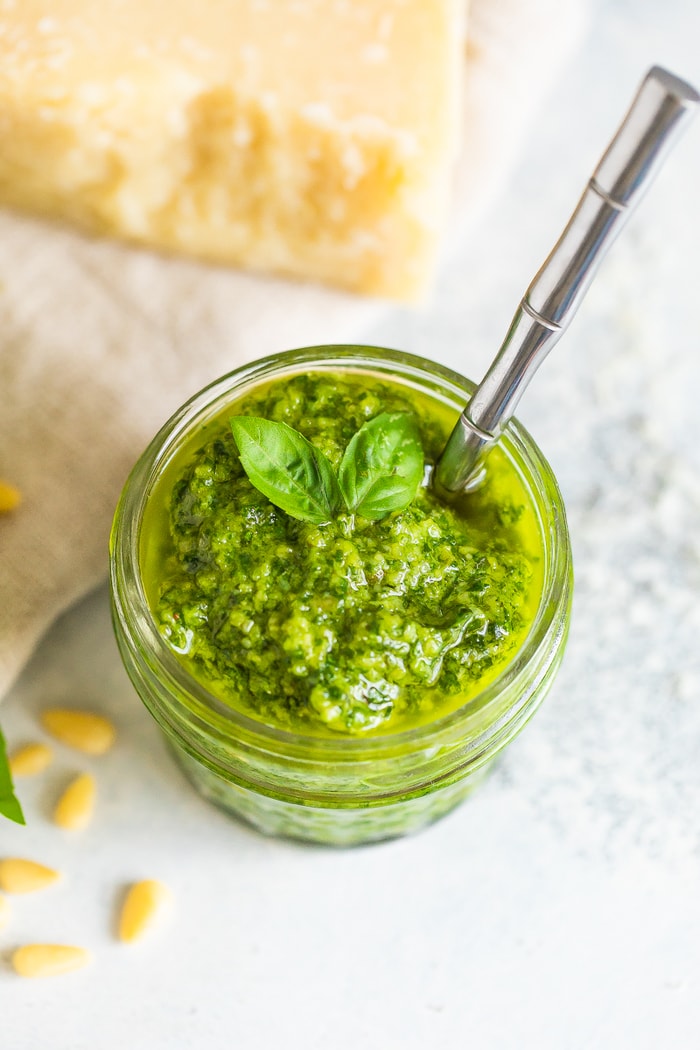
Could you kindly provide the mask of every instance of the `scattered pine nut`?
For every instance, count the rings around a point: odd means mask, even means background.
[[[17,749],[9,756],[9,763],[10,771],[13,777],[22,776],[32,776],[43,772],[52,761],[53,753],[48,745],[41,743],[31,743]]]
[[[96,794],[96,787],[94,777],[88,773],[84,773],[72,780],[59,799],[54,810],[53,817],[55,823],[62,828],[70,830],[83,830],[88,824],[93,814]]]
[[[8,923],[11,911],[9,902],[6,897],[0,895],[0,929],[4,928]]]
[[[60,872],[30,860],[15,858],[0,859],[0,889],[8,893],[21,894],[35,892],[45,888],[60,878]]]
[[[11,958],[13,968],[18,975],[24,977],[41,977],[58,975],[82,968],[90,962],[91,957],[89,952],[85,949],[78,947],[66,945],[44,944],[28,944],[15,950]]]
[[[92,755],[101,755],[111,747],[115,738],[115,729],[112,723],[105,717],[89,711],[59,708],[44,710],[41,717],[45,729],[59,741],[84,753]]]
[[[21,504],[21,492],[13,485],[0,479],[0,513],[9,512],[13,510]]]
[[[143,880],[132,885],[127,894],[121,910],[118,932],[119,939],[126,942],[132,942],[142,937],[154,923],[165,905],[169,901],[171,894],[167,887],[162,883],[156,880]]]

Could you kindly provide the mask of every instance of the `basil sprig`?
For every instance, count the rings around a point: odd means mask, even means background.
[[[25,822],[20,804],[14,793],[7,755],[5,741],[0,730],[0,814],[19,824],[24,824]]]
[[[377,521],[392,512],[405,509],[413,499],[423,476],[423,452],[416,418],[409,412],[380,413],[363,425],[349,442],[341,461],[337,478],[329,459],[299,432],[286,424],[251,416],[233,417],[230,421],[242,465],[251,483],[276,506],[295,518],[317,524],[326,524],[341,510]]]
[[[250,482],[275,505],[293,517],[321,525],[331,520],[341,501],[340,491],[332,466],[326,456],[297,431],[286,424],[257,417],[239,416],[230,420],[241,462]]]
[[[381,413],[364,424],[348,444],[339,467],[338,480],[348,510],[372,520],[377,520],[396,510],[404,509],[413,499],[424,472],[423,453],[416,418],[407,412]]]

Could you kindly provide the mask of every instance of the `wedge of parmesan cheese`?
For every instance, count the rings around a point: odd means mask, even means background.
[[[258,270],[324,281],[358,291],[411,300],[429,284],[438,238],[445,219],[458,140],[460,86],[464,36],[464,0],[144,0],[0,0],[0,203],[73,223],[92,233],[113,235],[146,245]]]

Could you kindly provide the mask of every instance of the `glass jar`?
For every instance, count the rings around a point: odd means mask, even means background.
[[[500,444],[524,485],[535,511],[544,553],[543,584],[535,616],[523,643],[494,679],[461,707],[421,726],[370,738],[309,736],[265,725],[222,702],[187,671],[163,640],[148,605],[141,572],[144,512],[158,480],[180,448],[227,406],[263,382],[308,371],[363,372],[425,394],[458,415],[474,389],[470,381],[428,360],[382,348],[332,345],[292,351],[253,362],[212,383],[183,406],[158,433],[131,472],[116,511],[110,544],[113,622],[122,659],[139,696],[158,723],[189,778],[203,796],[266,833],[344,846],[410,833],[451,810],[482,780],[495,758],[523,726],[545,697],[561,661],[569,624],[572,588],[571,550],[562,498],[551,470],[527,432],[515,420],[509,424]]]

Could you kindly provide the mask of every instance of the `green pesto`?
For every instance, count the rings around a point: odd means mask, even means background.
[[[154,491],[144,522],[142,564],[148,600],[164,640],[197,678],[233,707],[272,726],[313,734],[373,734],[399,731],[433,720],[464,704],[494,678],[521,645],[535,612],[541,586],[541,541],[537,520],[519,475],[500,449],[491,453],[487,483],[456,510],[440,503],[429,489],[421,488],[410,507],[374,523],[347,513],[322,526],[290,518],[253,487],[240,464],[228,420],[234,414],[256,415],[290,424],[323,451],[337,470],[343,451],[361,425],[381,412],[414,411],[428,463],[442,447],[454,419],[441,404],[410,389],[363,374],[318,372],[287,377],[245,395],[199,438],[178,453]]]

